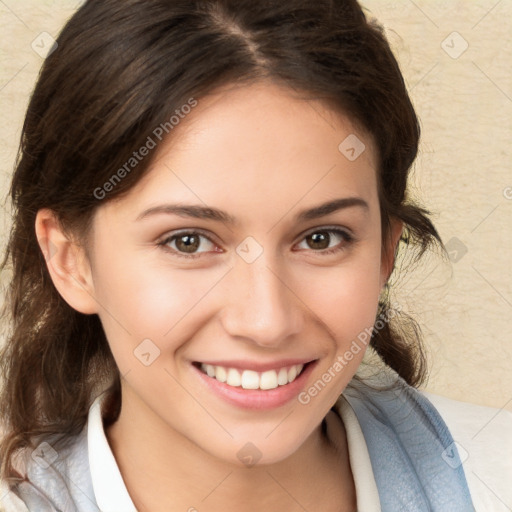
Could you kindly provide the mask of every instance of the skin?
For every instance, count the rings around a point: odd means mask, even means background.
[[[317,381],[365,328],[373,327],[380,293],[390,273],[401,224],[395,223],[387,251],[383,248],[376,176],[377,156],[371,137],[346,118],[317,100],[301,99],[276,84],[261,83],[229,90],[201,99],[199,104],[158,148],[157,157],[145,177],[122,200],[106,201],[96,212],[86,252],[65,235],[49,210],[38,211],[36,230],[39,240],[49,240],[57,252],[47,261],[51,276],[62,297],[79,312],[99,315],[122,376],[122,409],[119,419],[105,432],[137,510],[219,510],[356,510],[356,500],[343,423],[329,410],[354,374],[364,355],[363,349],[305,406],[296,399],[271,410],[247,410],[229,403],[203,386],[191,365],[193,361],[239,359],[264,362],[293,358],[318,360],[303,389]],[[144,210],[168,203],[195,204],[223,209],[238,220],[235,224],[160,213],[136,220]],[[298,212],[346,196],[362,198],[368,205],[344,208],[317,219],[296,221]],[[205,235],[192,260],[175,253],[184,247],[177,239],[167,244],[168,250],[157,244],[174,233],[199,228]],[[340,142],[355,133],[367,149],[352,162],[338,150]],[[150,339],[161,353],[148,367],[133,355],[143,339]],[[264,252],[250,264],[237,253],[236,248],[250,235]],[[236,454],[249,442],[262,454],[258,464],[247,468]],[[353,243],[330,231],[324,246],[314,245],[309,234],[325,232],[327,227],[345,230],[354,236]],[[326,247],[341,249],[332,254],[325,254]],[[321,428],[324,417],[328,428],[326,435]]]

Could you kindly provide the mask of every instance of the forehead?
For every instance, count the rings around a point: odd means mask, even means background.
[[[273,219],[299,203],[303,206],[339,197],[360,196],[370,203],[376,199],[376,155],[371,137],[348,118],[319,100],[313,100],[290,89],[270,83],[257,83],[242,87],[226,87],[198,101],[197,105],[157,147],[153,163],[147,173],[128,194],[115,207],[122,210],[139,210],[164,202],[200,203],[231,210],[235,217],[253,217],[255,209],[271,211]]]

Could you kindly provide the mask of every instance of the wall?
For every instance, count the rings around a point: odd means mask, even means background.
[[[484,0],[474,1],[364,0],[367,11],[381,21],[398,57],[421,122],[423,134],[420,155],[415,166],[412,194],[429,208],[451,255],[451,265],[431,255],[414,273],[401,274],[397,302],[420,319],[429,348],[431,375],[426,389],[453,398],[512,410],[512,338],[509,331],[512,309],[511,255],[512,251],[512,177],[511,169],[512,105],[512,37],[512,3],[508,1]],[[15,157],[25,109],[51,36],[56,37],[62,25],[80,3],[75,0],[3,0],[0,4],[0,26],[3,32],[0,47],[0,104],[3,121],[0,127],[0,193],[5,196]],[[4,207],[0,227],[4,244],[10,218]]]

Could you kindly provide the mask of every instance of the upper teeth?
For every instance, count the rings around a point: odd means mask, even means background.
[[[293,382],[303,369],[304,364],[295,365],[275,370],[270,370],[263,372],[258,372],[251,370],[246,370],[240,371],[236,369],[219,366],[215,366],[203,363],[200,368],[210,377],[215,378],[219,381],[234,387],[241,387],[244,389],[257,389],[266,390],[275,388]]]

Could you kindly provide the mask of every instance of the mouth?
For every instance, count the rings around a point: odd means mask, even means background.
[[[222,364],[210,362],[193,362],[192,366],[200,382],[207,390],[228,403],[244,409],[270,409],[282,406],[292,401],[306,385],[308,377],[318,361],[318,359],[307,361],[288,361],[271,365],[258,365],[247,363],[232,363],[226,362]]]
[[[247,390],[269,390],[288,385],[301,375],[307,364],[297,364],[260,372],[248,369],[241,369],[217,365],[201,363],[194,363],[201,371],[209,377],[214,379],[231,387],[240,387]]]

